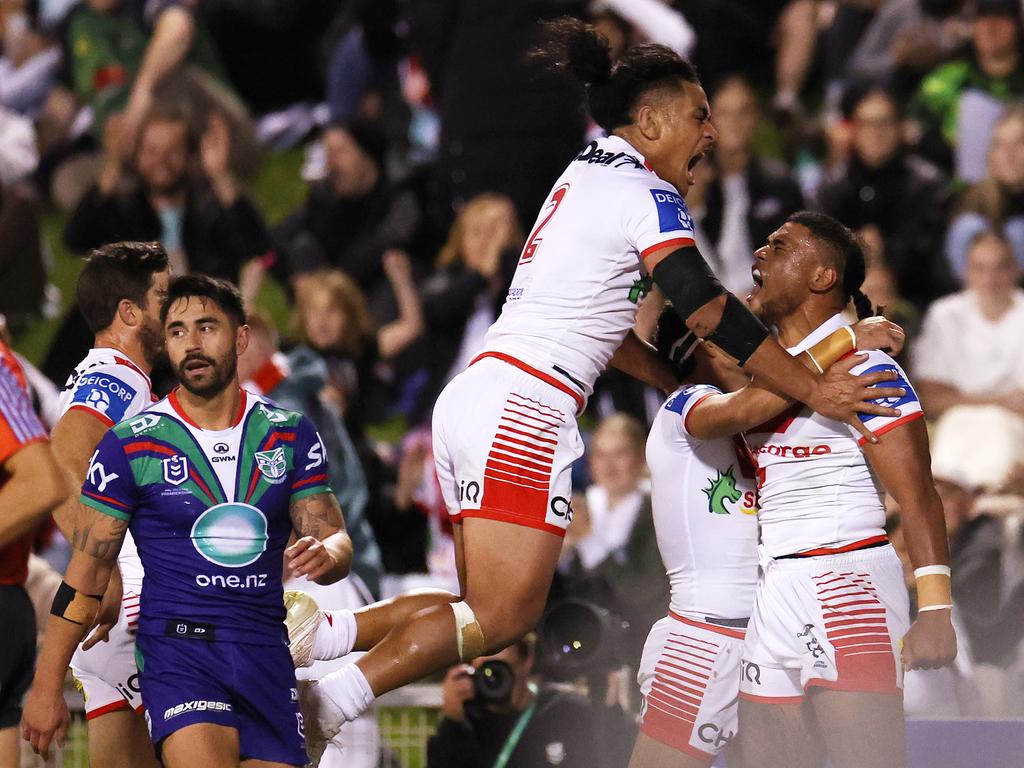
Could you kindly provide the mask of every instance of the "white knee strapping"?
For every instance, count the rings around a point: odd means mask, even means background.
[[[468,662],[482,655],[485,649],[485,642],[481,627],[471,607],[464,601],[451,604],[455,618],[457,649],[460,660]]]

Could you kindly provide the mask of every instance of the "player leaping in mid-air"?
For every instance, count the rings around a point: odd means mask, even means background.
[[[358,662],[320,680],[316,688],[323,730],[329,734],[364,710],[375,697],[444,667],[508,646],[537,624],[570,519],[570,466],[584,452],[575,417],[582,410],[598,376],[609,363],[667,392],[678,385],[667,366],[632,332],[638,300],[650,275],[697,336],[709,339],[758,377],[831,418],[857,423],[856,412],[891,414],[893,410],[861,401],[870,395],[854,376],[824,381],[786,354],[744,304],[724,290],[694,246],[692,223],[683,199],[693,180],[693,169],[717,138],[706,96],[691,65],[665,47],[647,44],[629,49],[613,68],[606,44],[589,26],[566,19],[549,28],[552,40],[539,54],[584,86],[592,116],[611,135],[589,143],[556,182],[523,251],[502,314],[488,332],[481,355],[439,395],[432,420],[437,471],[454,528],[461,596],[420,596],[341,617],[317,629],[314,654],[371,648]]]
[[[181,386],[163,400],[105,433],[91,460],[75,517],[72,560],[54,601],[32,691],[24,710],[23,731],[36,750],[45,754],[55,733],[61,739],[69,718],[62,694],[64,671],[93,617],[129,525],[146,572],[136,641],[143,698],[151,724],[151,735],[164,765],[173,768],[301,765],[307,762],[296,682],[284,628],[282,573],[285,558],[294,573],[328,584],[347,574],[352,553],[337,501],[327,484],[327,458],[319,436],[309,420],[239,388],[236,361],[249,339],[241,297],[232,285],[200,275],[172,279],[161,313],[168,356]],[[285,548],[293,531],[298,541]]]

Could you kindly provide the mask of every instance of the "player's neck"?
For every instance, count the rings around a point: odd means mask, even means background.
[[[243,396],[236,376],[223,390],[209,397],[193,394],[183,387],[177,388],[175,396],[181,409],[191,422],[204,430],[217,431],[228,429],[236,423]]]
[[[94,348],[104,348],[113,349],[120,352],[147,375],[151,372],[151,366],[144,353],[142,345],[137,336],[126,329],[118,329],[113,327],[97,333],[94,338]]]
[[[773,322],[778,332],[779,343],[784,347],[789,348],[797,345],[804,339],[840,310],[836,308],[832,302],[816,301],[811,300],[803,303],[790,313],[782,317],[774,318]]]

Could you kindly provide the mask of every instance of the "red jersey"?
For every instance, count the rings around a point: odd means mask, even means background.
[[[4,343],[0,341],[0,465],[25,446],[34,442],[47,439],[47,433],[34,410],[23,370],[12,352]],[[23,584],[27,577],[27,566],[34,533],[30,533],[0,550],[0,584]],[[6,476],[0,476],[0,488],[6,480]],[[8,511],[0,509],[0,516]]]

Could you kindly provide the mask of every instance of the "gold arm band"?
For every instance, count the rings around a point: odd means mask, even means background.
[[[854,331],[848,326],[843,326],[804,352],[810,359],[817,371],[822,372],[850,352],[855,350],[856,341]]]
[[[80,625],[91,626],[100,609],[101,600],[102,596],[94,596],[81,593],[66,583],[62,581],[56,593],[51,606],[51,614]]]

